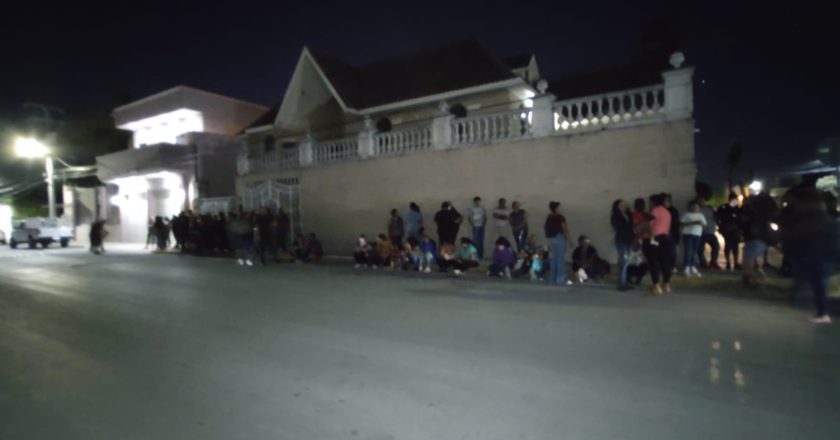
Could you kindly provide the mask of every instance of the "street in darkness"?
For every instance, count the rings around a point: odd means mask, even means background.
[[[147,254],[122,247],[98,257],[79,249],[16,251],[0,249],[0,439],[589,439],[836,439],[840,430],[840,347],[838,326],[814,326],[805,320],[812,310],[792,308],[783,301],[727,295],[696,289],[659,297],[596,287],[553,288],[536,284],[362,271],[339,265],[288,265],[242,268],[230,260]]]

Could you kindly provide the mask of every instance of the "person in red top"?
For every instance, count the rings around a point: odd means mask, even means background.
[[[660,294],[671,291],[670,281],[674,265],[673,256],[670,250],[673,244],[670,234],[671,220],[671,214],[665,206],[665,197],[661,193],[650,197],[651,207],[650,234],[651,238],[645,240],[644,253],[649,265],[653,286],[652,290],[654,294]],[[660,284],[660,274],[662,278],[662,284]]]

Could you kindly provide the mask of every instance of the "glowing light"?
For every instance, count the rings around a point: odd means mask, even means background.
[[[528,98],[524,100],[524,104],[525,108],[532,108],[534,104],[534,103],[533,99],[529,98]]]
[[[776,231],[780,230],[779,229],[779,225],[775,223],[770,223],[770,226],[771,230]]]
[[[744,196],[739,194],[738,196],[738,200],[739,202],[743,202]]]
[[[12,231],[12,221],[13,211],[11,207],[12,206],[0,204],[0,231],[4,232],[7,240],[8,240]]]
[[[49,148],[38,140],[33,138],[16,138],[14,146],[16,155],[25,158],[43,158],[49,154]]]
[[[133,140],[135,148],[139,148],[145,145],[152,145],[162,143],[178,144],[178,136],[192,132],[200,132],[204,130],[202,112],[183,108],[177,110],[130,122],[117,128],[129,130],[134,132]]]
[[[763,189],[763,185],[762,182],[755,180],[757,181],[753,181],[749,186],[749,189],[754,192],[758,193]]]

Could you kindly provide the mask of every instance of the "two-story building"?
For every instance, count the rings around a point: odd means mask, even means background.
[[[117,128],[132,132],[131,144],[126,150],[97,157],[97,176],[107,187],[100,190],[97,203],[109,207],[99,210],[99,217],[106,217],[112,240],[126,242],[141,242],[145,240],[148,220],[156,216],[173,217],[183,210],[207,208],[225,211],[234,209],[236,159],[243,146],[241,132],[268,111],[267,107],[184,86],[179,86],[119,107],[112,112]]]

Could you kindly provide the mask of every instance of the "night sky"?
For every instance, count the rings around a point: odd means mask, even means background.
[[[715,181],[724,177],[723,161],[728,145],[737,139],[746,147],[744,173],[811,160],[816,143],[840,130],[840,92],[837,55],[840,44],[838,15],[825,4],[791,2],[787,9],[739,6],[724,2],[567,2],[463,1],[370,2],[228,2],[216,8],[209,2],[194,3],[112,2],[111,6],[85,8],[72,1],[56,6],[33,2],[18,10],[5,9],[2,20],[2,61],[0,69],[0,116],[9,115],[24,102],[33,101],[64,108],[69,114],[106,113],[118,104],[180,84],[184,84],[268,105],[279,102],[304,44],[314,45],[353,63],[362,63],[393,54],[474,37],[503,56],[536,52],[543,76],[626,63],[638,49],[641,33],[653,22],[666,23],[678,33],[688,64],[695,66],[695,106],[697,158],[701,179]]]

